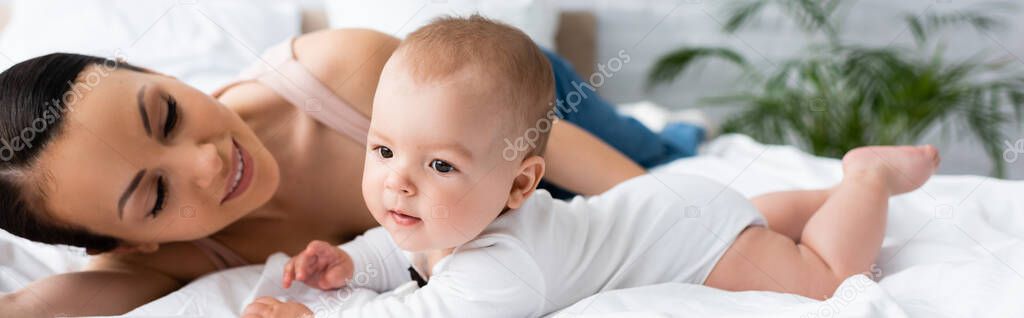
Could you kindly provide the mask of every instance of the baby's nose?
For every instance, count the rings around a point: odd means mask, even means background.
[[[414,187],[407,177],[397,172],[391,172],[385,182],[385,187],[389,190],[393,191],[401,195],[410,196],[415,194],[415,189]]]

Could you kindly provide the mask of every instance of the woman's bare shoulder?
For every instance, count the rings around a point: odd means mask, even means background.
[[[399,39],[384,33],[365,29],[330,29],[307,34],[296,39],[294,49],[297,60],[309,70],[318,79],[330,88],[333,92],[365,115],[369,116],[373,97],[383,67],[399,44]]]
[[[193,244],[188,242],[176,242],[161,245],[158,251],[150,253],[140,253],[118,254],[110,253],[94,256],[87,266],[86,270],[134,271],[162,276],[171,279],[180,284],[186,284],[199,277],[217,270],[215,266],[201,250]]]
[[[154,253],[140,254],[103,254],[93,257],[88,265],[82,270],[49,276],[35,281],[3,297],[0,301],[6,315],[21,317],[48,317],[57,312],[72,316],[119,315],[173,292],[201,275],[199,273],[212,271],[212,265],[204,268],[202,262],[198,261],[174,243]],[[41,313],[38,308],[46,308]]]
[[[283,219],[276,216],[241,220],[214,234],[210,238],[223,245],[251,264],[261,263],[270,255],[279,251],[291,254],[301,250],[310,240],[329,240],[332,232],[324,229],[309,227],[307,220]],[[212,260],[193,242],[162,243],[157,251],[150,253],[128,253],[122,254],[108,253],[94,257],[87,270],[135,270],[158,273],[172,278],[184,285],[199,277],[219,270]],[[282,235],[266,235],[266,233],[282,233]]]

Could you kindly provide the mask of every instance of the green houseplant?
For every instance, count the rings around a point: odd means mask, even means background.
[[[735,32],[745,27],[767,6],[777,6],[806,32],[818,35],[822,43],[811,43],[800,56],[783,61],[767,72],[759,71],[740,53],[724,47],[684,47],[669,53],[658,60],[649,73],[648,88],[669,83],[700,61],[714,59],[725,60],[742,68],[746,85],[738,92],[702,99],[703,103],[740,106],[739,110],[723,121],[721,130],[746,134],[766,143],[792,143],[817,155],[839,157],[852,148],[865,145],[915,144],[930,128],[939,127],[947,134],[951,128],[964,137],[973,138],[981,145],[993,163],[995,176],[1005,176],[1005,163],[1002,159],[1006,137],[1001,129],[1008,123],[1020,123],[1024,104],[1024,78],[1015,60],[991,61],[981,56],[955,61],[943,58],[943,44],[929,45],[935,32],[945,27],[966,25],[987,36],[988,31],[1002,26],[1002,21],[990,13],[1007,11],[1013,7],[1006,4],[991,4],[944,14],[906,15],[907,28],[915,40],[915,47],[868,47],[845,43],[840,39],[841,25],[833,21],[845,0],[752,0],[732,2],[723,28],[725,32]]]

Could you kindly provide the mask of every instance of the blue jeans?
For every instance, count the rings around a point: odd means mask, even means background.
[[[679,123],[669,125],[661,134],[657,134],[635,119],[618,113],[612,104],[601,98],[591,84],[581,78],[567,62],[553,52],[543,50],[552,65],[556,87],[556,113],[559,117],[572,123],[587,131],[619,151],[644,168],[650,168],[676,159],[695,155],[697,147],[704,137],[704,128],[697,126]],[[546,189],[556,198],[569,198],[576,195],[542,180],[540,187]],[[605,76],[597,72],[595,76]]]

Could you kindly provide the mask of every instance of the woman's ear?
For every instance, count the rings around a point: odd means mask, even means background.
[[[86,251],[87,255],[92,256],[98,255],[104,253],[100,251],[99,250],[90,248],[86,248]]]
[[[510,209],[515,209],[519,208],[537,187],[544,174],[546,166],[543,157],[535,155],[531,155],[523,160],[513,181],[506,207]]]
[[[151,253],[155,252],[160,249],[159,248],[159,244],[157,243],[144,243],[136,245],[135,246],[136,251],[144,253]]]

